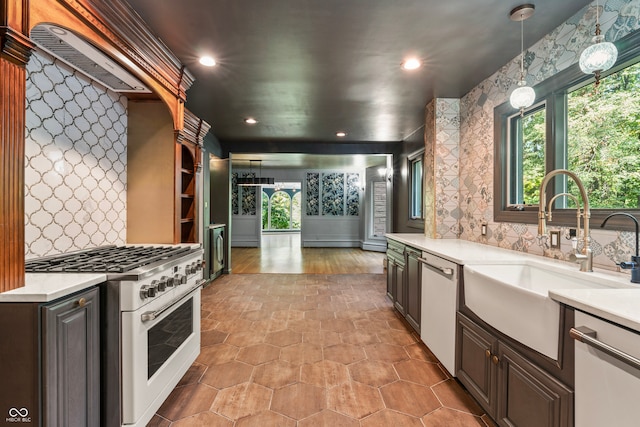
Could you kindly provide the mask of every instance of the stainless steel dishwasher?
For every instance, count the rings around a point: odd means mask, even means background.
[[[455,349],[456,327],[456,313],[458,305],[457,291],[458,285],[458,265],[450,261],[424,251],[420,260],[422,264],[422,290],[421,313],[421,339],[449,372],[453,376],[455,376]]]

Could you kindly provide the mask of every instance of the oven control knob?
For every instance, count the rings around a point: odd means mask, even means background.
[[[140,289],[140,296],[142,300],[148,298],[156,297],[157,281],[154,280],[150,285],[143,285]]]
[[[177,275],[173,276],[173,283],[175,283],[177,287],[179,285],[183,285],[188,282],[185,279],[183,282],[182,278],[187,276],[184,276],[179,274],[175,274]]]
[[[181,284],[186,284],[187,282],[187,277],[186,275],[182,275],[180,278]]]
[[[199,262],[195,264],[195,269],[194,273],[197,273],[199,271],[203,269],[201,268],[203,268],[201,263]]]
[[[168,280],[166,276],[163,276],[157,284],[157,290],[160,292],[164,292],[168,283]]]
[[[192,273],[192,269],[191,265],[187,265],[186,267],[185,265],[185,273],[186,275],[190,275]]]
[[[155,280],[153,281],[152,281],[148,288],[147,293],[149,297],[155,297],[157,292],[158,286],[157,281]]]
[[[166,283],[167,287],[171,287],[175,286],[175,282],[173,277],[164,277],[163,275],[163,278],[166,278]]]

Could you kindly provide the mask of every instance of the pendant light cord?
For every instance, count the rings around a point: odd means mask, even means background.
[[[521,76],[521,80],[524,80],[524,54],[523,29],[523,25],[524,21],[523,14],[521,14],[521,21],[520,19],[521,25],[521,68],[520,72]]]

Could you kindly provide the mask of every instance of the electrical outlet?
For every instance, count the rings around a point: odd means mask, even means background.
[[[486,236],[487,234],[487,224],[483,222],[481,225],[481,234],[482,236]]]
[[[560,249],[560,231],[550,231],[550,248],[555,249]]]

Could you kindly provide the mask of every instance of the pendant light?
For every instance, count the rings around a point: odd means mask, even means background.
[[[238,177],[236,180],[236,184],[239,186],[252,186],[273,185],[276,180],[272,177],[262,177],[261,170],[262,160],[249,160],[249,164],[250,170],[248,177]],[[260,172],[258,177],[255,177],[252,170],[252,166],[254,162],[259,163]]]
[[[513,9],[510,14],[510,19],[513,21],[519,21],[521,24],[521,44],[520,67],[520,78],[518,82],[518,86],[512,93],[510,97],[510,104],[515,108],[520,110],[520,114],[523,115],[524,109],[532,105],[536,97],[534,89],[528,86],[525,79],[524,68],[524,47],[523,22],[534,14],[535,6],[532,4],[524,4]]]
[[[604,37],[601,33],[599,18],[599,2],[596,0],[596,26],[595,35],[592,40],[593,44],[585,49],[580,56],[579,65],[582,72],[586,74],[595,74],[595,87],[598,88],[600,82],[601,72],[608,70],[615,64],[618,54],[617,48],[613,43],[604,41]]]

